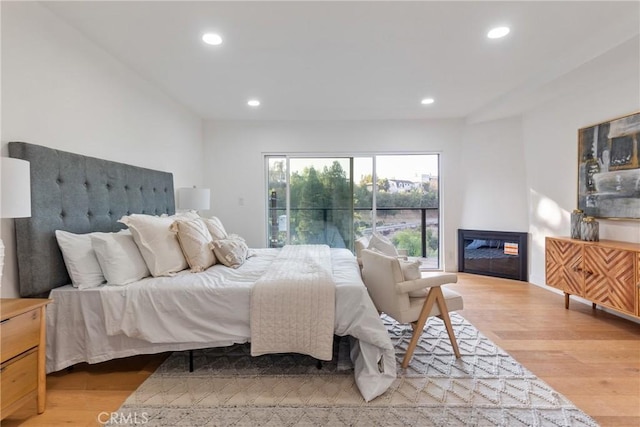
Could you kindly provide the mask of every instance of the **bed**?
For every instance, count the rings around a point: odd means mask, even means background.
[[[171,277],[150,277],[122,286],[102,286],[80,290],[72,286],[55,235],[56,229],[75,233],[116,232],[126,227],[117,220],[130,214],[175,215],[173,179],[172,174],[89,157],[22,142],[9,142],[9,156],[31,161],[32,217],[16,220],[16,233],[20,293],[22,297],[50,296],[54,301],[47,309],[47,372],[53,372],[81,362],[96,363],[116,358],[169,351],[225,346],[251,341],[250,312],[252,288],[270,269],[281,254],[278,249],[252,249],[253,255],[236,269],[217,264],[200,274],[184,270]],[[383,393],[396,378],[396,364],[393,346],[361,279],[355,257],[346,249],[330,249],[332,278],[335,283],[335,314],[333,331],[336,335],[353,337],[351,355],[356,383],[365,400],[369,401]]]

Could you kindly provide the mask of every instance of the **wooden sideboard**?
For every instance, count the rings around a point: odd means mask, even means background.
[[[640,317],[640,245],[634,243],[606,240],[598,242],[588,242],[562,237],[547,237],[545,244],[545,272],[547,285],[554,287],[565,293],[565,308],[569,308],[569,295],[575,295],[592,302],[594,307],[598,305],[635,317]]]

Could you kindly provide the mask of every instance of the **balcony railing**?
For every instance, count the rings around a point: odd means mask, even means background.
[[[420,211],[420,218],[419,222],[412,222],[402,221],[388,224],[376,225],[374,230],[381,234],[386,235],[395,234],[395,232],[402,230],[419,228],[421,237],[420,247],[422,258],[427,258],[428,254],[427,245],[427,232],[428,228],[436,229],[433,237],[439,241],[439,208],[434,208],[420,207],[416,208],[408,207],[378,207],[376,209],[378,220],[382,219],[386,219],[387,215],[379,215],[382,213],[396,213],[409,211],[411,212]],[[332,220],[333,216],[331,212],[352,211],[348,208],[291,208],[289,212],[323,212],[316,217],[318,222],[322,222],[325,233],[329,232],[330,227],[336,227]],[[280,237],[279,217],[287,210],[273,206],[269,208],[270,218],[270,247],[278,247],[282,245]],[[354,234],[352,225],[350,232],[351,236],[343,236],[346,248],[353,249]],[[373,223],[372,226],[360,230],[360,235],[371,235],[373,232]],[[372,208],[353,208],[353,212],[367,212],[372,211]],[[287,222],[287,227],[291,226]]]

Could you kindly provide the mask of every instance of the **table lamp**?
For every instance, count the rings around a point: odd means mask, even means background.
[[[30,166],[28,161],[6,157],[2,157],[0,166],[0,218],[22,218],[31,216]],[[4,244],[0,238],[0,286],[1,284],[2,274],[4,262]]]
[[[196,188],[195,186],[191,188],[178,188],[178,198],[177,205],[178,209],[191,210],[197,211],[202,210],[208,210],[210,207],[210,189],[206,188]]]

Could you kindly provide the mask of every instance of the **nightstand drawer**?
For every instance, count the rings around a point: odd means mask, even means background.
[[[1,401],[1,411],[3,415],[7,409],[9,409],[17,403],[21,404],[25,399],[35,397],[37,393],[38,379],[38,350],[35,348],[28,352],[2,364],[1,371],[2,378],[0,391]]]
[[[0,353],[1,357],[0,361],[3,362],[39,344],[40,324],[40,310],[36,309],[8,319],[4,321],[0,324]]]

